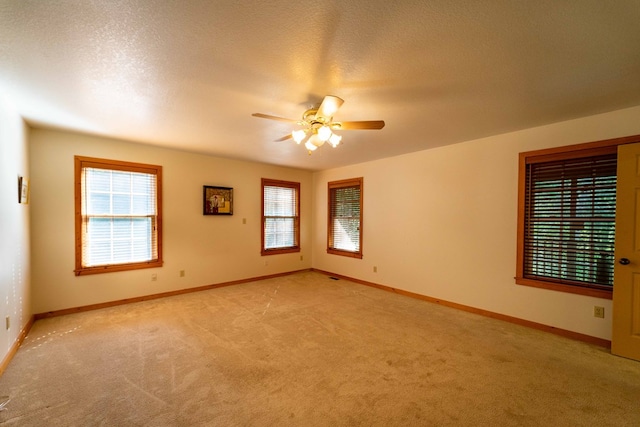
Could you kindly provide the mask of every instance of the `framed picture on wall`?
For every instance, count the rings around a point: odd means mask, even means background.
[[[233,188],[227,187],[209,186],[205,185],[203,188],[203,215],[233,215]]]
[[[28,204],[29,200],[29,181],[28,179],[21,176],[19,176],[18,179],[18,202],[22,204]]]

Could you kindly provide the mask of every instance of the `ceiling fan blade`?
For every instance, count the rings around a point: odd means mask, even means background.
[[[297,120],[284,118],[276,116],[260,113],[253,113],[252,116],[255,117],[273,120],[282,121],[292,123],[296,123],[299,121]]]
[[[277,142],[285,141],[292,138],[292,134],[290,133],[282,137],[275,140]]]
[[[377,130],[381,129],[385,126],[385,122],[382,120],[375,120],[373,121],[351,121],[335,122],[331,125],[333,129],[340,130]]]
[[[317,111],[315,118],[320,121],[329,122],[333,116],[344,102],[345,101],[340,98],[336,96],[328,95],[324,97],[324,98],[320,106]]]

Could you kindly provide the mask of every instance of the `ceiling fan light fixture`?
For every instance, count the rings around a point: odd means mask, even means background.
[[[299,144],[303,141],[307,134],[305,130],[301,129],[297,130],[292,131],[292,136],[294,140],[297,144]]]
[[[314,133],[309,137],[308,142],[309,143],[317,148],[321,146],[325,143],[325,141],[321,139],[317,133]]]
[[[325,142],[329,140],[332,136],[333,135],[329,126],[325,125],[324,125],[317,129],[317,131],[318,137],[323,141]]]
[[[384,120],[345,121],[341,122],[333,121],[333,116],[345,101],[337,96],[327,95],[323,99],[319,106],[310,108],[305,111],[302,116],[302,120],[294,120],[262,113],[253,113],[252,116],[260,118],[292,123],[303,128],[295,130],[281,138],[274,141],[284,141],[292,139],[298,144],[304,144],[310,154],[326,142],[334,148],[338,146],[341,142],[343,136],[334,134],[332,130],[377,130],[382,129],[385,125]]]
[[[305,147],[309,150],[309,154],[310,153],[318,148],[316,145],[312,144],[310,140],[309,140],[305,143]]]

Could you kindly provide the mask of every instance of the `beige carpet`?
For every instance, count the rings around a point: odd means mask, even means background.
[[[0,394],[12,397],[5,411],[0,412],[0,424],[15,426],[355,426],[467,425],[518,426],[640,426],[640,363],[612,356],[606,349],[341,280],[337,281],[318,273],[305,273],[174,297],[38,321],[0,381]]]

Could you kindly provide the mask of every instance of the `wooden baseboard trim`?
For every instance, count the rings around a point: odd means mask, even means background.
[[[0,363],[0,376],[4,373],[9,364],[15,355],[19,348],[30,331],[35,321],[35,316],[31,316],[26,324],[22,329],[20,333],[8,352]]]
[[[395,293],[417,299],[469,312],[535,329],[576,340],[600,346],[609,349],[611,348],[611,341],[543,324],[511,316],[452,302],[383,285],[333,273],[317,269],[312,270],[326,275],[351,281],[360,284]]]
[[[313,269],[303,269],[294,271],[274,274],[250,278],[231,281],[208,285],[197,287],[178,290],[125,299],[83,306],[40,313],[34,315],[34,319],[37,320],[54,317],[112,307],[122,305],[145,301],[168,297],[207,290],[257,281],[270,279],[290,275],[301,272],[310,271]]]

